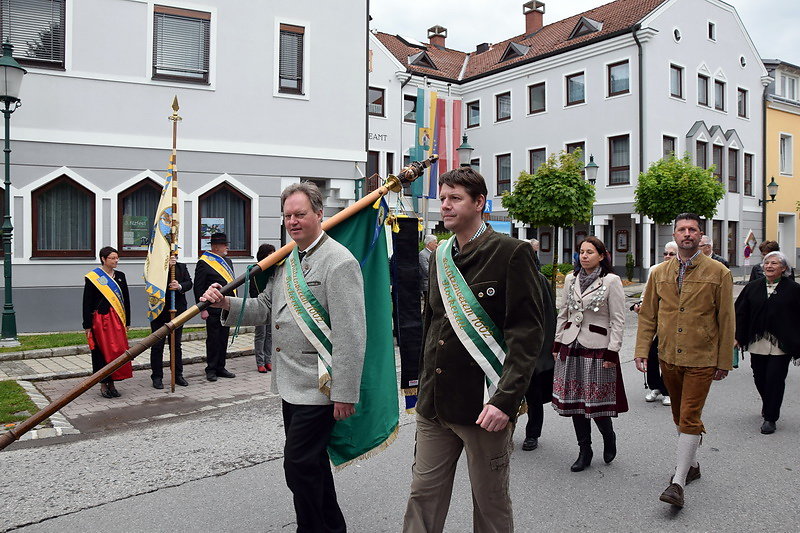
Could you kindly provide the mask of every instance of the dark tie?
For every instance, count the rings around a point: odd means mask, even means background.
[[[301,262],[305,256],[307,252],[308,251],[301,251],[303,252],[298,252],[299,257]]]

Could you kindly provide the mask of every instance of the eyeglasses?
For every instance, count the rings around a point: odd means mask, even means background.
[[[678,255],[674,252],[664,252],[663,255],[666,256],[675,256]]]

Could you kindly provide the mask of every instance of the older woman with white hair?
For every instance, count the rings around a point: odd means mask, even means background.
[[[750,352],[754,381],[762,401],[762,434],[770,434],[775,432],[784,394],[786,377],[791,359],[797,360],[800,356],[800,286],[789,277],[790,269],[786,256],[780,250],[765,254],[762,264],[765,277],[754,280],[747,284],[735,302],[736,318],[736,343],[742,349]]]

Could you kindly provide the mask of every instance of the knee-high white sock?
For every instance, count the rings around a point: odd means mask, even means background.
[[[676,483],[683,487],[685,486],[685,481],[690,467],[696,465],[695,457],[701,439],[701,435],[697,435],[680,433],[678,438],[677,451],[677,463],[676,472],[673,478],[673,483]]]

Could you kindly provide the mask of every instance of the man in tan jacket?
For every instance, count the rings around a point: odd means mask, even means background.
[[[654,270],[645,290],[639,314],[635,360],[637,369],[646,373],[648,350],[655,334],[659,340],[658,353],[663,379],[671,396],[673,418],[678,430],[677,467],[668,487],[660,496],[660,500],[679,507],[684,507],[684,485],[700,477],[699,465],[695,458],[704,428],[701,418],[702,410],[712,381],[724,379],[732,366],[735,323],[732,288],[733,284],[731,272],[722,264],[704,255],[698,248],[702,235],[700,218],[694,213],[684,213],[675,218],[674,239],[679,247],[679,254],[662,267]]]

